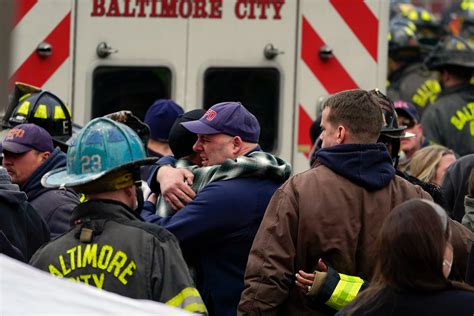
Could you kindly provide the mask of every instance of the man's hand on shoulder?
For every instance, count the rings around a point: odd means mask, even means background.
[[[165,200],[174,210],[178,210],[184,207],[188,203],[193,200],[196,194],[191,188],[194,176],[189,170],[181,168],[174,168],[174,167],[165,165],[159,168],[155,179],[160,183],[161,193]]]

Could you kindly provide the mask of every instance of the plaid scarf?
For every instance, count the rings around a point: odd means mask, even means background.
[[[205,167],[199,167],[191,164],[186,160],[179,160],[175,163],[177,168],[186,168],[194,174],[192,189],[197,193],[209,183],[215,181],[249,177],[256,178],[267,178],[280,183],[284,182],[290,177],[291,171],[291,165],[285,161],[268,153],[259,151],[255,151],[247,155],[238,157],[234,160],[228,158],[223,164]],[[156,214],[164,217],[173,215],[175,212],[164,200],[161,195],[157,201]]]

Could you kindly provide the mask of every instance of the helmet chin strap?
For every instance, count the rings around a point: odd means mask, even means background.
[[[137,201],[137,205],[135,211],[138,213],[140,213],[144,205],[144,200],[143,193],[141,185],[141,181],[136,181],[135,183],[136,197]]]

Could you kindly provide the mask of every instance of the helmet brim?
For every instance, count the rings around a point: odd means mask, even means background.
[[[412,133],[408,132],[406,132],[402,130],[403,131],[395,132],[395,134],[392,130],[392,133],[388,132],[383,132],[380,134],[389,138],[396,139],[408,139],[416,137],[416,135]]]
[[[155,157],[149,157],[144,159],[131,162],[121,165],[99,173],[73,174],[68,174],[66,167],[61,168],[53,170],[47,173],[42,177],[41,182],[42,185],[47,188],[51,188],[68,187],[72,188],[86,184],[99,179],[107,175],[118,171],[124,169],[133,169],[141,166],[146,165],[152,164],[159,159]]]

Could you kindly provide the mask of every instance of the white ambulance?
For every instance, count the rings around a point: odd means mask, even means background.
[[[32,0],[16,0],[17,6],[12,34],[12,51],[10,67],[10,82],[21,81],[50,90],[65,100],[71,107],[74,122],[82,125],[92,118],[122,109],[129,109],[142,118],[147,108],[158,98],[171,98],[188,110],[195,108],[207,108],[220,101],[240,101],[258,117],[262,127],[260,146],[293,164],[295,173],[309,168],[307,156],[311,146],[309,128],[316,115],[316,105],[321,97],[342,90],[354,88],[384,88],[386,75],[389,0]]]

